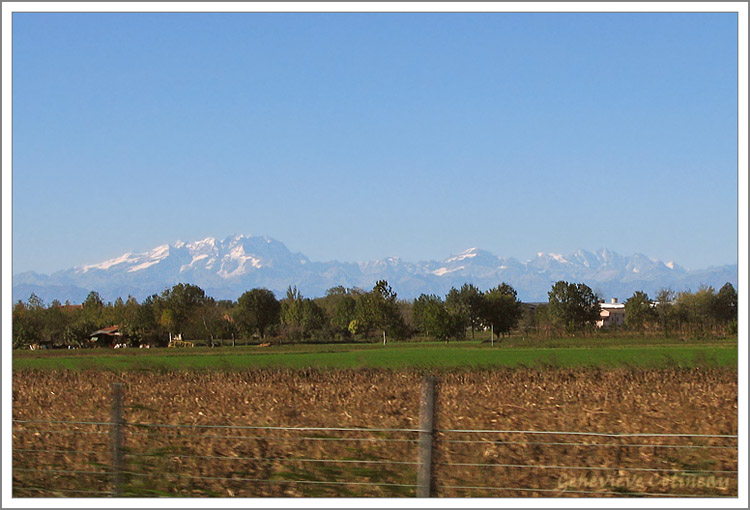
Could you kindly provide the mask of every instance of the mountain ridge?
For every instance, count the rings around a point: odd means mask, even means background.
[[[721,286],[728,281],[737,287],[737,265],[716,266],[701,270],[688,270],[671,261],[665,263],[640,253],[623,256],[605,248],[595,251],[580,249],[568,255],[538,252],[536,257],[523,261],[510,257],[504,258],[475,246],[440,261],[433,260],[412,262],[394,256],[363,262],[312,261],[301,253],[293,253],[281,242],[267,236],[247,236],[239,234],[221,240],[211,237],[191,242],[178,241],[138,253],[132,252],[95,264],[81,265],[47,275],[28,271],[13,276],[13,300],[26,299],[33,292],[46,301],[54,299],[81,302],[90,290],[96,290],[106,301],[132,295],[140,300],[181,282],[199,285],[210,295],[218,299],[237,299],[244,291],[257,287],[269,288],[281,297],[289,285],[294,285],[307,297],[323,296],[326,290],[339,285],[369,289],[378,279],[386,279],[402,299],[413,299],[422,293],[444,295],[452,287],[471,282],[484,290],[505,281],[514,287],[523,301],[544,301],[551,286],[557,279],[586,283],[603,298],[617,297],[624,300],[637,290],[643,290],[652,295],[662,288],[676,290],[695,290],[702,285]]]

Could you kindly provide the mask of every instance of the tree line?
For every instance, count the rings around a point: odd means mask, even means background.
[[[451,290],[443,297],[425,293],[412,301],[400,300],[386,280],[379,280],[369,292],[358,288],[332,287],[322,298],[305,298],[296,287],[290,286],[280,301],[269,289],[257,288],[245,292],[236,300],[215,300],[197,285],[179,283],[139,302],[132,296],[107,303],[93,290],[81,305],[63,304],[56,300],[47,305],[33,293],[26,302],[18,301],[13,308],[13,347],[22,349],[34,344],[85,346],[91,333],[116,324],[129,345],[167,345],[171,337],[203,341],[212,347],[226,341],[315,342],[404,339],[418,337],[448,341],[475,337],[476,331],[489,331],[491,338],[501,338],[515,331],[525,336],[542,338],[593,331],[595,321],[599,318],[600,300],[589,287],[581,283],[555,282],[548,294],[548,302],[534,306],[522,303],[513,287],[506,283],[484,291],[470,283]],[[653,300],[640,290],[625,302],[626,328],[635,331],[686,335],[735,334],[737,329],[737,293],[728,282],[717,294],[712,287],[704,287],[695,293],[664,290]]]
[[[702,338],[736,335],[738,330],[738,295],[732,283],[727,283],[717,292],[712,286],[703,286],[697,291],[676,292],[670,289],[661,289],[653,299],[646,292],[636,291],[624,303],[625,325],[607,328],[606,333],[618,333],[622,331],[644,335],[662,335],[667,337]],[[549,302],[527,310],[519,324],[519,332],[535,338],[550,338],[573,334],[590,333],[594,328],[595,321],[599,318],[602,301],[586,285],[566,282],[556,282],[549,293]]]
[[[738,334],[738,295],[732,283],[726,283],[718,292],[710,286],[703,286],[698,291],[676,293],[669,289],[662,289],[652,300],[646,293],[639,291],[625,302],[625,324],[629,329],[641,332],[662,332],[668,336],[678,335],[682,336],[701,337]]]

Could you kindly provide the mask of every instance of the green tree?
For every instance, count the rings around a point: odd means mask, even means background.
[[[79,314],[76,319],[67,325],[63,333],[63,338],[66,344],[71,345],[79,345],[87,341],[90,334],[100,328],[96,323],[86,318],[83,314]]]
[[[200,309],[205,305],[207,298],[203,289],[195,285],[179,283],[164,291],[159,299],[161,312],[160,321],[172,334],[183,335],[196,335]]]
[[[12,340],[13,348],[25,348],[40,341],[42,336],[43,322],[43,318],[40,312],[44,308],[33,308],[19,300],[14,306],[12,312]],[[29,302],[32,302],[30,297]]]
[[[427,336],[436,337],[436,331],[440,328],[440,315],[446,310],[442,299],[438,296],[433,294],[429,295],[422,293],[414,302],[412,307],[413,321],[415,328],[421,333]]]
[[[26,304],[26,308],[29,310],[41,310],[45,308],[45,304],[44,304],[43,300],[34,293],[32,293],[29,297]]]
[[[657,293],[655,300],[655,304],[654,308],[658,324],[661,331],[667,336],[671,335],[674,329],[677,325],[677,319],[674,306],[675,294],[673,290],[664,288]]]
[[[131,295],[129,295],[127,300],[123,303],[121,299],[115,302],[114,309],[116,313],[116,320],[112,321],[119,326],[119,330],[128,338],[131,344],[135,345],[139,345],[141,341],[141,337],[134,327],[137,321],[138,311],[140,307],[136,298]]]
[[[688,292],[682,292],[678,295],[675,306],[677,316],[681,322],[684,329],[690,334],[699,337],[703,337],[712,332],[716,324],[714,313],[715,308],[716,296],[714,289],[710,286],[702,286],[699,290],[694,293]]]
[[[104,303],[98,292],[94,291],[91,291],[83,303],[81,320],[95,327],[89,333],[100,328],[111,325],[106,323],[106,319],[104,315]]]
[[[323,330],[326,326],[328,321],[325,313],[321,307],[313,300],[303,297],[299,291],[294,287],[290,286],[287,291],[286,299],[281,301],[281,323],[285,330],[285,333],[288,338],[298,340],[302,338],[309,338],[314,332]]]
[[[281,324],[289,327],[301,329],[303,312],[302,307],[303,297],[296,287],[289,286],[286,293],[286,297],[280,303],[281,307],[280,314],[280,320]]]
[[[475,329],[481,327],[483,318],[485,303],[485,296],[477,287],[472,284],[466,283],[458,290],[452,287],[446,296],[445,303],[449,310],[460,315],[464,321],[471,329],[471,337],[474,338]]]
[[[54,304],[45,310],[43,314],[43,327],[42,338],[49,343],[59,344],[64,342],[64,333],[70,321],[62,309],[58,301],[53,301]]]
[[[731,283],[727,282],[722,287],[716,295],[713,314],[716,320],[723,325],[727,325],[736,332],[738,317],[738,298],[737,293],[734,287]]]
[[[198,327],[201,328],[201,333],[207,335],[210,347],[214,347],[217,340],[222,338],[226,331],[226,321],[223,313],[214,299],[210,297],[206,297],[201,306],[197,308]]]
[[[578,332],[593,324],[599,317],[599,302],[595,294],[587,285],[580,283],[569,283],[565,281],[557,281],[549,292],[548,312],[555,323],[569,333]]]
[[[389,331],[395,336],[402,336],[406,329],[399,311],[396,294],[386,280],[380,280],[375,285],[372,291],[363,295],[357,303],[357,314],[358,330],[363,329],[367,331],[374,329],[382,331],[384,345],[387,341],[387,332]]]
[[[220,317],[220,321],[218,324],[218,336],[223,339],[232,339],[232,347],[236,346],[236,340],[240,333],[239,327],[238,326],[234,319],[235,315],[236,302],[229,300],[218,300],[216,303],[216,309]]]
[[[41,342],[50,343],[63,343],[65,330],[72,319],[70,315],[66,314],[58,300],[54,300],[49,307],[45,307],[43,300],[32,292],[26,304],[19,301],[14,307],[12,315],[12,335],[14,348],[24,347]]]
[[[104,308],[104,303],[99,293],[95,291],[91,291],[87,296],[83,303],[83,308]]]
[[[457,313],[451,313],[441,298],[435,295],[431,295],[421,294],[414,302],[412,306],[412,312],[414,325],[416,329],[427,336],[447,341],[452,338],[461,338],[465,337],[465,326],[464,319]]]
[[[133,322],[130,326],[136,337],[139,343],[152,343],[163,346],[167,345],[168,339],[168,333],[161,321],[163,302],[159,296],[155,294],[145,298],[138,308],[134,316]]]
[[[351,296],[343,296],[334,306],[333,314],[330,320],[332,325],[339,330],[345,330],[351,322],[356,316],[356,300]]]
[[[305,336],[310,337],[316,335],[320,336],[328,331],[328,318],[323,310],[314,300],[307,298],[303,298],[302,307],[302,321],[301,325]]]
[[[522,306],[517,297],[516,289],[504,282],[497,287],[486,292],[484,296],[481,317],[483,322],[491,326],[493,330],[493,334],[504,335],[509,334],[512,329],[516,328],[523,314]]]
[[[118,296],[113,304],[104,306],[103,315],[105,322],[109,325],[118,325],[121,331],[126,325],[125,311],[126,309],[124,300]]]
[[[636,291],[630,298],[625,301],[625,323],[628,328],[639,331],[642,331],[646,325],[656,320],[657,313],[652,302],[644,291]]]
[[[326,295],[322,298],[315,300],[324,311],[328,318],[328,322],[333,329],[334,334],[349,336],[349,326],[356,317],[356,306],[357,300],[365,293],[360,289],[349,289],[342,286],[337,286],[327,290]]]
[[[279,302],[271,291],[264,288],[256,288],[242,294],[239,299],[236,316],[239,327],[249,335],[253,334],[257,331],[261,338],[265,338],[266,331],[270,326],[278,324],[280,320],[281,306]]]
[[[397,305],[401,326],[403,329],[399,335],[401,338],[405,338],[413,334],[415,330],[413,319],[413,301],[402,299],[397,299]]]

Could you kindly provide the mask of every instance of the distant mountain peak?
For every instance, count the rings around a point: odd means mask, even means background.
[[[503,281],[513,286],[522,300],[544,301],[553,281],[560,280],[585,283],[608,296],[627,296],[640,289],[652,295],[662,288],[670,288],[675,291],[709,285],[719,288],[727,281],[737,286],[737,266],[725,266],[698,271],[687,271],[672,261],[664,263],[641,254],[625,257],[605,248],[594,252],[580,249],[568,255],[541,252],[524,263],[512,258],[501,258],[477,247],[469,248],[442,261],[407,262],[396,256],[363,262],[312,262],[301,253],[293,253],[281,242],[267,236],[233,234],[221,240],[211,237],[191,242],[178,241],[143,252],[132,252],[95,264],[79,266],[47,276],[28,272],[13,277],[13,299],[27,299],[31,291],[46,300],[57,299],[80,303],[91,290],[96,290],[107,300],[133,295],[139,299],[161,291],[178,282],[197,284],[216,299],[235,299],[245,291],[257,287],[266,287],[281,297],[288,286],[294,285],[307,297],[323,296],[328,289],[339,285],[369,289],[379,279],[387,279],[401,298],[412,299],[422,293],[443,295],[452,287],[472,283],[483,289],[493,288]]]
[[[465,261],[469,262],[487,264],[487,263],[494,264],[499,260],[499,257],[485,250],[475,247],[463,251],[457,255],[452,256],[444,261],[447,264],[457,263]]]
[[[478,248],[470,248],[465,250],[457,255],[446,259],[446,262],[452,262],[461,261],[466,259],[470,259],[478,256],[480,251]]]

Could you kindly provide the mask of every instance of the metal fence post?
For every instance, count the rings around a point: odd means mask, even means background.
[[[113,398],[112,411],[112,458],[113,480],[113,497],[121,497],[122,493],[122,472],[124,468],[123,431],[124,422],[123,417],[122,392],[122,383],[112,383]]]
[[[435,392],[435,377],[429,376],[423,379],[421,387],[420,412],[420,422],[418,464],[417,497],[430,497],[434,496],[434,489],[432,477],[432,457],[434,426]]]

